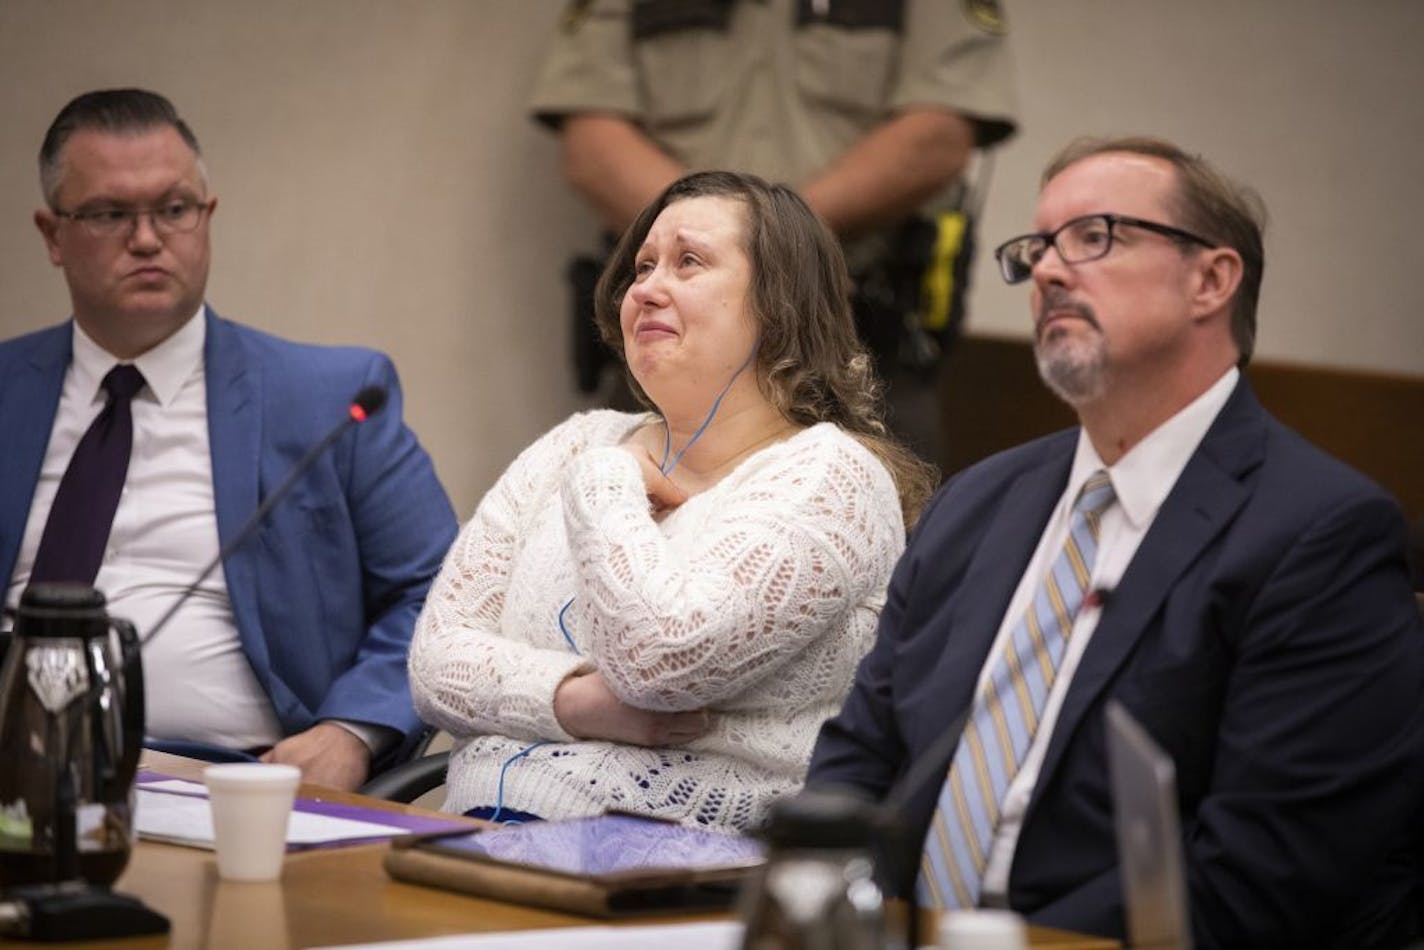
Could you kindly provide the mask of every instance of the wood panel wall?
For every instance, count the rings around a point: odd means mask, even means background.
[[[1253,361],[1246,374],[1263,404],[1285,424],[1378,482],[1397,497],[1411,524],[1424,518],[1424,378],[1380,373]],[[943,464],[946,472],[953,473],[990,454],[1075,423],[1075,415],[1052,395],[1038,379],[1029,341],[970,336],[959,339],[947,359],[943,390],[947,451]]]

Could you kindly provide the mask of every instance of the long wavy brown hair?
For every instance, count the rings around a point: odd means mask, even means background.
[[[759,328],[754,373],[761,392],[786,420],[804,426],[831,421],[860,441],[887,467],[896,485],[907,530],[913,524],[938,482],[938,471],[893,438],[884,422],[883,385],[874,372],[871,358],[856,335],[850,303],[851,284],[838,240],[792,189],[743,173],[709,171],[690,174],[672,183],[642,212],[620,239],[595,288],[595,316],[602,339],[623,359],[624,344],[620,323],[620,305],[633,280],[636,256],[656,218],[670,203],[694,197],[724,197],[742,201],[748,212],[743,243],[751,268],[749,302]],[[644,405],[653,405],[630,372],[629,387]]]

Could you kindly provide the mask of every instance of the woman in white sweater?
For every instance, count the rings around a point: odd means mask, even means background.
[[[741,829],[757,824],[773,800],[799,788],[820,722],[837,710],[873,637],[883,593],[910,523],[934,483],[928,469],[889,439],[879,417],[879,388],[851,322],[845,266],[835,239],[791,190],[746,175],[712,172],[691,175],[671,185],[625,233],[598,286],[596,306],[601,331],[627,365],[636,393],[655,410],[644,415],[601,411],[575,415],[521,454],[481,503],[449,553],[417,626],[409,662],[414,698],[423,719],[457,737],[447,780],[447,808],[500,820],[581,816],[615,808],[691,823]]]

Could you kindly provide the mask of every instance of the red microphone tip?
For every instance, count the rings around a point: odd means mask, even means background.
[[[1100,588],[1089,591],[1083,599],[1083,606],[1086,608],[1101,608],[1105,607],[1109,598],[1111,591]]]
[[[368,415],[366,411],[359,405],[353,404],[349,408],[350,417],[357,422],[365,421]]]

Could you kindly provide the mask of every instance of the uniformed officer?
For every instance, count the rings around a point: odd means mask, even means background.
[[[889,386],[892,423],[925,457],[939,461],[939,412],[933,365],[946,332],[953,329],[953,266],[960,264],[958,292],[962,294],[968,254],[960,254],[963,215],[940,214],[962,203],[960,181],[974,149],[997,144],[1015,131],[1004,21],[994,0],[572,0],[531,95],[532,114],[561,133],[567,181],[589,202],[610,232],[619,233],[663,187],[690,169],[734,168],[792,184],[842,238],[857,285],[857,320]],[[586,365],[581,381],[593,382]]]

